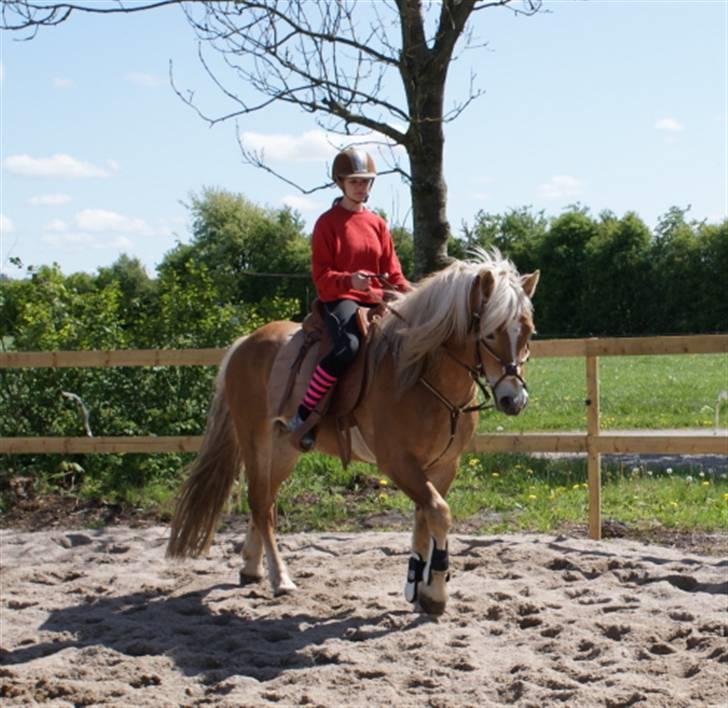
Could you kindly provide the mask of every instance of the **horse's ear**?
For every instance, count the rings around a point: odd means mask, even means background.
[[[540,271],[537,270],[530,274],[524,275],[521,278],[521,284],[524,291],[527,296],[532,299],[540,277]]]
[[[471,287],[469,302],[471,314],[479,312],[483,302],[487,301],[493,291],[495,285],[495,281],[493,275],[490,271],[482,271],[475,276]]]
[[[488,270],[483,272],[479,275],[480,285],[481,292],[484,300],[488,300],[492,294],[495,288],[495,278],[492,272]]]

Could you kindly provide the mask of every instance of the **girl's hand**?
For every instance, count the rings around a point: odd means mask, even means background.
[[[352,288],[356,290],[363,291],[369,291],[370,287],[370,276],[362,271],[359,271],[352,274],[351,278]]]

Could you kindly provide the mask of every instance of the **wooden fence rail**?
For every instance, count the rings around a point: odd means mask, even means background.
[[[707,433],[703,431],[687,432],[677,435],[643,431],[633,433],[601,431],[600,423],[599,388],[599,356],[614,356],[680,354],[728,354],[728,334],[664,337],[624,338],[598,338],[533,341],[531,348],[533,357],[586,357],[586,432],[569,433],[481,434],[474,436],[466,450],[470,452],[561,452],[586,454],[589,492],[589,534],[594,539],[601,538],[601,455],[608,453],[705,454],[728,455],[728,437],[724,430]],[[0,368],[75,368],[129,366],[217,366],[227,350],[222,348],[182,350],[120,350],[41,352],[0,352]],[[129,436],[125,437],[28,437],[0,438],[0,454],[51,453],[64,454],[194,452],[200,448],[202,436]]]

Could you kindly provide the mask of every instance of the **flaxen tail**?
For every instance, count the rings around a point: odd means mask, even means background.
[[[227,358],[218,372],[213,400],[208,414],[207,425],[200,451],[188,470],[188,476],[181,489],[171,526],[171,533],[167,548],[167,557],[178,558],[197,556],[205,552],[211,544],[220,515],[229,497],[234,483],[241,473],[242,460],[225,394],[224,375]]]

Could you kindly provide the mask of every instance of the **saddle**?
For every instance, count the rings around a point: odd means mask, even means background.
[[[367,385],[367,352],[370,339],[370,327],[384,315],[385,309],[383,305],[372,308],[359,307],[356,316],[361,338],[359,350],[355,358],[339,378],[336,385],[326,394],[299,429],[291,434],[291,442],[301,450],[300,441],[304,434],[319,423],[323,416],[334,417],[340,456],[345,469],[352,458],[350,429],[354,423],[352,414],[362,397]],[[333,344],[324,320],[323,303],[317,299],[312,303],[311,310],[304,320],[301,327],[277,357],[271,375],[271,383],[277,378],[286,382],[281,393],[277,395],[277,404],[273,407],[278,417],[284,416],[301,398],[315,367],[332,349]]]

